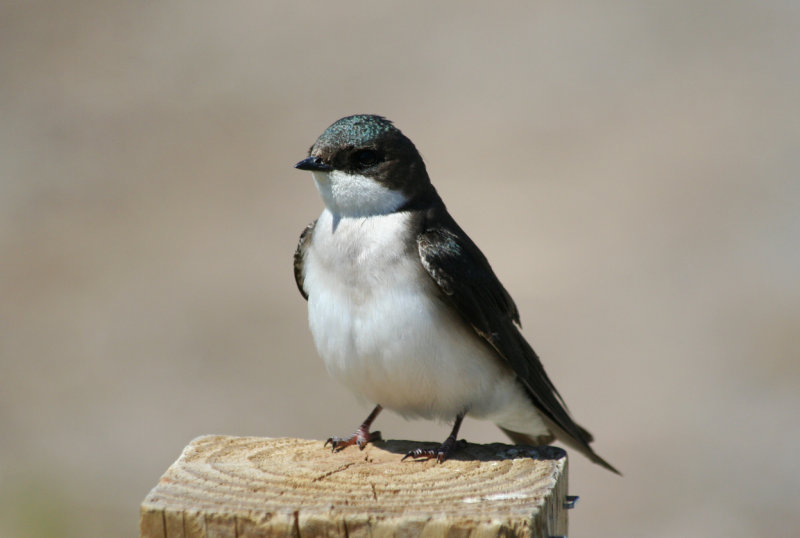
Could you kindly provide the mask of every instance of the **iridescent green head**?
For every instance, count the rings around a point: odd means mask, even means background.
[[[329,178],[318,176],[318,182],[343,177],[364,177],[390,190],[401,194],[409,200],[423,193],[429,194],[433,192],[422,158],[412,142],[385,117],[374,115],[355,115],[342,118],[327,128],[310,148],[308,157],[295,165],[299,169],[328,174]],[[333,191],[337,188],[334,180]]]
[[[390,121],[383,117],[375,115],[354,115],[340,119],[326,129],[315,143],[313,147],[344,147],[348,146],[359,147],[375,146],[379,140],[392,137],[405,137]]]

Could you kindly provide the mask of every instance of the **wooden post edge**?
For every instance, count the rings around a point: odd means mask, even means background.
[[[420,535],[429,537],[460,536],[480,537],[509,536],[541,537],[566,536],[567,454],[558,447],[531,447],[500,444],[468,445],[442,464],[433,461],[401,461],[402,456],[414,448],[437,446],[431,443],[391,440],[368,445],[363,451],[351,446],[336,453],[322,447],[322,442],[287,438],[204,436],[191,441],[143,501],[140,510],[140,537],[145,538],[266,537],[289,536],[373,536]]]

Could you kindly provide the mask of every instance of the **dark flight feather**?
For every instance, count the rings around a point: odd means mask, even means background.
[[[298,243],[294,256],[294,275],[297,287],[304,299],[308,300],[308,295],[304,288],[304,274],[303,269],[305,258],[305,253],[310,243],[313,233],[314,228],[316,224],[316,220],[307,225],[307,226],[300,235]]]
[[[616,469],[597,455],[589,445],[593,437],[572,419],[562,398],[547,375],[539,358],[519,331],[520,322],[517,307],[492,270],[484,255],[452,218],[440,201],[421,213],[420,233],[416,236],[421,263],[439,287],[444,297],[461,316],[514,371],[547,424],[561,439],[587,455],[591,459],[610,470],[619,473]]]

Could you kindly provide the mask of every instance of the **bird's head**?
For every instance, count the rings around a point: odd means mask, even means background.
[[[423,160],[412,142],[386,118],[374,115],[355,115],[340,119],[327,128],[312,146],[307,157],[294,166],[299,169],[311,171],[318,189],[327,208],[336,215],[347,217],[358,217],[391,213],[432,190]]]

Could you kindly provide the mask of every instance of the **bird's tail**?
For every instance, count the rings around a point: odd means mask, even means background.
[[[580,428],[581,433],[584,434],[585,442],[574,439],[552,423],[547,425],[551,431],[556,430],[556,434],[551,434],[535,436],[520,432],[509,430],[498,425],[503,432],[516,444],[534,446],[540,446],[550,444],[557,438],[569,447],[583,454],[592,461],[596,463],[610,471],[622,476],[622,473],[594,452],[592,448],[587,444],[593,440],[592,436],[586,429]]]

